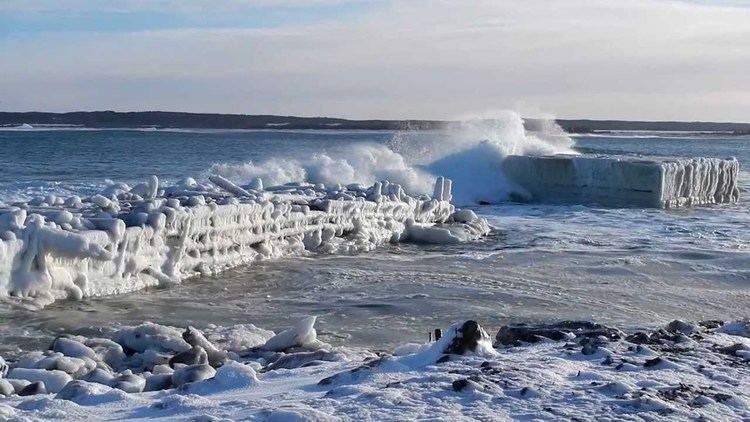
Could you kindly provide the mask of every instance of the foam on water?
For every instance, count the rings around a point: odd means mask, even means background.
[[[431,191],[436,177],[410,165],[403,156],[383,145],[371,144],[357,144],[343,148],[339,151],[315,154],[307,159],[273,158],[257,163],[252,161],[241,164],[215,164],[210,171],[240,183],[247,183],[259,177],[271,185],[277,185],[291,182],[304,181],[312,183],[334,184],[338,183],[345,184],[354,183],[371,184],[379,180],[388,180],[402,185],[407,192],[418,194],[425,194]]]

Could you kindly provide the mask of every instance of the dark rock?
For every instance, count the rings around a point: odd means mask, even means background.
[[[35,381],[25,387],[18,392],[18,396],[27,396],[41,394],[46,394],[47,392],[44,383],[41,381]]]
[[[194,382],[200,381],[211,378],[215,375],[216,371],[214,368],[207,364],[196,364],[176,369],[172,375],[172,384],[177,387]]]
[[[135,393],[142,392],[144,388],[145,384],[145,379],[138,375],[126,373],[115,378],[112,383],[112,387],[129,393]]]
[[[530,387],[523,387],[520,391],[520,395],[523,397],[530,396],[528,397],[533,397],[538,396],[538,395],[537,391]]]
[[[201,331],[189,325],[182,334],[183,339],[194,348],[197,347],[201,347],[206,352],[208,359],[208,363],[215,368],[221,367],[227,360],[227,353],[216,348],[205,336]]]
[[[673,337],[673,342],[674,340],[677,343],[691,342],[691,338],[687,335],[683,333],[677,333],[675,337]]]
[[[133,354],[138,353],[138,351],[131,348],[124,344],[120,344],[122,348],[124,354],[129,357],[135,355]]]
[[[170,358],[168,363],[170,367],[174,368],[175,364],[195,365],[198,364],[209,364],[208,356],[206,352],[202,347],[198,346],[194,346],[190,349],[179,353]]]
[[[718,402],[722,402],[728,400],[732,398],[732,396],[724,393],[717,393],[714,395],[714,399]]]
[[[78,397],[88,394],[91,391],[90,386],[95,384],[80,380],[74,380],[69,382],[59,391],[55,397],[55,399],[70,400],[72,401]]]
[[[493,363],[485,361],[480,366],[480,371],[486,375],[495,375],[500,374],[504,372],[504,369],[500,366],[495,363]]]
[[[365,363],[360,366],[349,371],[338,373],[322,379],[318,383],[318,385],[329,385],[333,383],[346,378],[355,379],[372,372],[372,369],[383,363],[388,357],[382,357],[380,358],[371,358],[365,361]]]
[[[483,340],[489,340],[489,336],[481,326],[476,321],[470,320],[464,323],[461,328],[457,329],[456,335],[451,342],[449,346],[442,353],[462,355],[470,351],[475,351],[479,342]]]
[[[582,354],[585,355],[591,355],[596,353],[599,349],[599,347],[595,345],[591,344],[585,344],[582,349]]]
[[[662,344],[666,341],[671,342],[678,342],[682,341],[684,337],[682,333],[671,332],[663,329],[660,329],[652,333],[650,337],[653,344]]]
[[[466,388],[469,384],[469,380],[467,379],[462,379],[454,381],[453,380],[452,386],[453,390],[457,392],[459,392]]]
[[[443,355],[443,356],[439,358],[436,362],[438,364],[440,364],[445,363],[450,361],[450,355]]]
[[[676,331],[672,332],[664,329],[660,329],[651,333],[637,332],[626,337],[626,341],[637,344],[647,344],[660,345],[665,343],[663,342],[682,342],[689,340],[683,333]]]
[[[168,389],[172,387],[172,374],[155,374],[146,378],[146,382],[143,391],[145,392],[154,391],[158,391]]]
[[[594,338],[602,336],[610,340],[616,340],[620,338],[622,334],[619,330],[591,322],[585,321],[563,321],[558,323],[548,324],[517,324],[505,326],[500,329],[496,336],[497,343],[503,345],[517,345],[521,343],[535,343],[547,339],[555,341],[561,341],[568,338],[568,333],[572,333],[577,339],[588,338]]]
[[[644,332],[637,332],[630,335],[626,336],[625,340],[631,343],[640,344],[646,344],[650,342],[651,340],[649,334],[648,334]]]
[[[440,329],[435,329],[434,331],[434,335],[435,341],[439,341],[442,336],[442,330]]]
[[[323,386],[332,384],[337,378],[339,374],[337,374],[321,379],[317,384]]]
[[[262,371],[272,371],[278,369],[292,369],[304,366],[314,361],[323,361],[332,362],[340,359],[340,354],[323,350],[320,350],[312,352],[304,352],[282,355],[276,360],[265,367]]]
[[[680,320],[675,320],[666,325],[666,330],[672,333],[681,333],[685,335],[689,335],[698,332],[698,327],[692,324],[690,324]]]
[[[658,365],[664,361],[661,357],[655,357],[657,358],[650,359],[645,361],[643,366],[646,368],[648,367],[652,367]]]
[[[482,378],[477,376],[470,376],[470,377],[453,381],[452,385],[452,389],[457,392],[466,391],[484,391],[488,390],[488,386],[481,384]]]
[[[99,368],[94,368],[94,369],[80,378],[82,380],[88,382],[98,383],[108,385],[114,380],[114,376],[109,372],[103,369]]]
[[[579,344],[583,346],[589,345],[591,346],[600,347],[606,345],[609,341],[608,337],[600,336],[595,337],[584,337],[580,340]]]
[[[718,352],[732,356],[736,356],[736,352],[740,350],[744,350],[745,348],[744,344],[742,343],[736,343],[734,344],[729,346],[719,347],[715,348]]]
[[[722,326],[725,322],[721,320],[705,320],[703,321],[699,321],[698,324],[700,326],[710,330],[716,329]]]

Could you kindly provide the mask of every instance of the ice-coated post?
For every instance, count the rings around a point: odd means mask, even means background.
[[[387,180],[385,180],[381,182],[381,189],[380,193],[381,195],[386,194],[386,195],[390,193],[390,187],[391,185],[389,181]]]
[[[382,195],[382,183],[380,182],[375,182],[373,186],[373,196],[378,197],[381,195]]]
[[[233,183],[227,179],[219,175],[210,175],[209,178],[210,181],[219,187],[232,194],[236,196],[250,196],[249,192]]]
[[[391,186],[395,186],[396,187],[391,189],[391,190],[394,195],[400,200],[403,200],[405,195],[403,189],[400,185],[396,184]]]
[[[443,200],[448,201],[448,202],[452,201],[452,180],[445,177],[444,181],[443,196]]]
[[[257,177],[250,182],[249,188],[258,191],[262,191],[263,189],[263,182],[261,178]]]
[[[445,181],[444,177],[440,176],[436,179],[433,195],[433,199],[439,200],[442,201],[443,199],[444,185]]]
[[[375,182],[371,188],[371,192],[368,196],[368,199],[375,202],[380,202],[382,198],[383,188],[383,184],[380,182]]]
[[[159,184],[159,180],[157,176],[153,175],[151,176],[150,176],[147,182],[148,190],[147,195],[145,199],[147,199],[151,200],[155,199],[158,193]]]

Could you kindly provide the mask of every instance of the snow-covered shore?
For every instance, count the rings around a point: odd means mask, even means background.
[[[385,243],[403,241],[453,243],[477,239],[491,230],[486,222],[469,210],[457,210],[451,203],[451,180],[437,178],[433,196],[410,197],[400,185],[382,181],[370,186],[297,183],[263,189],[262,180],[257,179],[247,186],[239,186],[220,176],[214,175],[201,184],[190,177],[173,186],[163,186],[154,175],[145,183],[131,187],[115,182],[99,194],[86,198],[49,196],[0,208],[0,295],[17,297],[41,305],[63,298],[77,298],[122,293],[160,284],[177,282],[192,276],[217,273],[228,268],[258,260],[311,252],[328,253],[348,253],[370,250]]]
[[[326,345],[316,338],[313,316],[278,334],[249,325],[179,329],[150,323],[111,331],[99,338],[57,337],[48,350],[25,354],[4,365],[0,388],[0,418],[19,419],[171,419],[218,420],[236,419],[271,420],[381,420],[471,418],[484,420],[513,419],[641,420],[700,418],[736,420],[750,418],[750,326],[747,321],[729,322],[710,321],[694,324],[676,321],[657,331],[628,333],[589,322],[565,322],[547,325],[518,325],[501,327],[494,339],[478,324],[470,320],[448,328],[437,342],[404,345],[389,353]]]

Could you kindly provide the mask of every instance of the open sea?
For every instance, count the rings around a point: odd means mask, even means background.
[[[90,334],[105,327],[149,321],[179,326],[231,325],[248,322],[269,329],[283,328],[304,315],[319,315],[317,326],[320,337],[327,342],[379,348],[426,339],[428,331],[466,318],[494,327],[510,321],[545,321],[565,319],[590,319],[627,328],[656,326],[672,320],[730,319],[750,316],[750,144],[750,137],[721,134],[617,133],[574,137],[573,148],[580,153],[696,157],[736,157],[740,161],[742,198],[739,204],[672,210],[508,203],[472,207],[496,228],[494,235],[475,243],[447,246],[404,244],[384,247],[374,252],[348,256],[291,257],[240,267],[212,277],[190,279],[181,284],[148,289],[125,295],[56,302],[41,310],[29,310],[0,300],[0,354],[45,346],[52,336],[63,331]],[[399,134],[391,132],[339,131],[59,130],[0,130],[0,203],[51,193],[92,195],[112,180],[136,184],[152,174],[172,183],[186,176],[204,177],[213,169],[229,169],[232,176],[254,163],[276,163],[272,180],[292,178],[301,166],[309,175],[321,168],[305,168],[304,162],[321,162],[320,155],[344,157],[353,145],[376,145],[380,151],[398,144]],[[354,165],[355,176],[382,175],[370,168],[362,172]],[[414,157],[402,156],[407,164]],[[489,189],[494,181],[484,180]],[[303,163],[284,167],[287,162]]]

